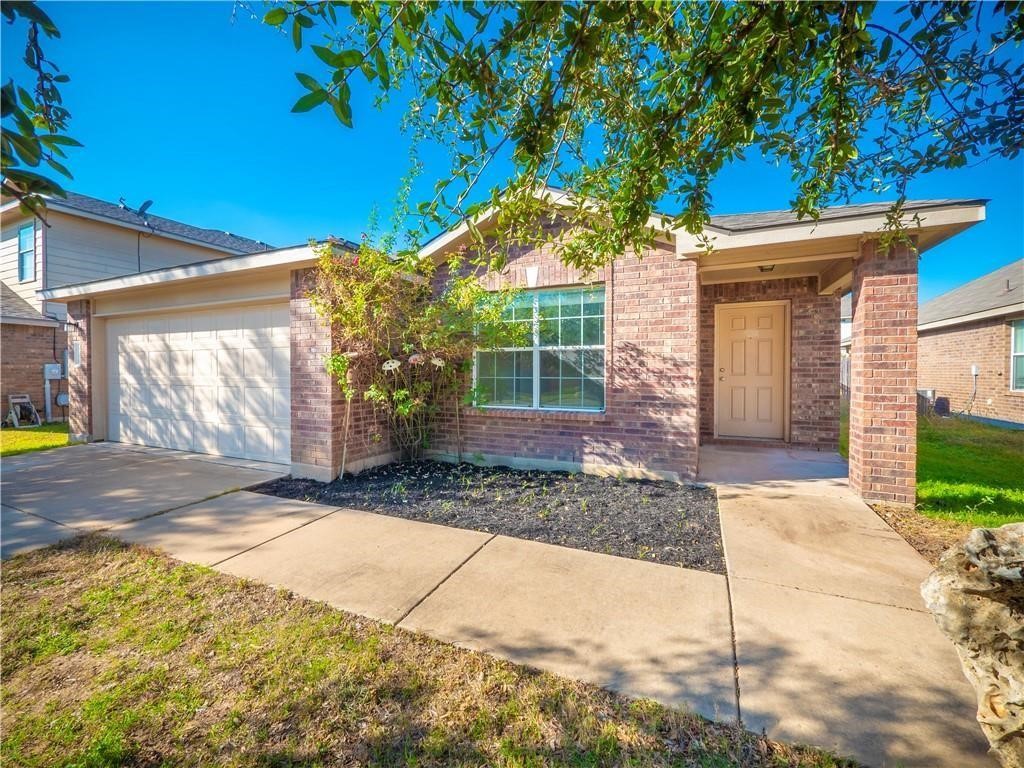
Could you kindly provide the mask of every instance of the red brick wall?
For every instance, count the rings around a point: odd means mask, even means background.
[[[1000,317],[952,327],[919,332],[917,388],[922,389],[935,389],[937,398],[947,398],[951,411],[958,412],[967,407],[974,384],[971,374],[971,364],[978,365],[977,393],[970,410],[971,414],[986,418],[1024,423],[1024,392],[1013,392],[1010,366],[1011,336],[1010,318]]]
[[[840,301],[838,296],[819,296],[815,278],[791,278],[753,282],[707,285],[701,287],[701,436],[708,439],[714,435],[714,382],[715,305],[740,302],[789,300],[790,304],[791,346],[790,393],[791,408],[790,439],[793,444],[829,449],[837,448],[839,431]]]
[[[62,327],[12,324],[0,324],[0,400],[5,418],[8,408],[8,394],[29,394],[41,417],[45,419],[42,367],[45,363],[62,362],[63,352],[67,343],[67,336]],[[54,419],[63,418],[64,410],[53,404],[52,413]],[[56,397],[58,381],[51,383],[51,396]]]
[[[68,319],[70,323],[67,342],[70,351],[76,342],[80,344],[80,365],[74,365],[69,351],[69,377],[68,384],[70,397],[69,420],[69,432],[78,439],[90,439],[93,435],[93,425],[91,375],[92,370],[91,357],[92,323],[92,309],[90,300],[82,300],[68,303],[67,308]]]
[[[346,471],[354,471],[389,460],[391,451],[386,439],[386,427],[370,405],[361,400],[352,400],[346,450],[344,429],[346,405],[341,389],[326,370],[326,359],[332,349],[331,331],[315,313],[306,294],[308,270],[292,271],[290,307],[291,385],[291,449],[293,465],[301,465],[296,474],[307,474],[322,480],[333,479],[338,475],[344,454]]]
[[[443,453],[500,457],[524,464],[548,461],[568,462],[592,470],[600,465],[630,472],[649,473],[686,479],[696,476],[698,441],[697,411],[698,301],[696,265],[691,261],[677,259],[672,248],[663,246],[646,253],[641,260],[630,254],[596,273],[590,281],[606,285],[606,410],[601,413],[461,408],[457,426],[454,409],[448,410],[432,446]],[[512,255],[502,276],[490,275],[489,288],[505,284],[527,287],[526,268],[537,267],[536,288],[581,284],[580,274],[564,266],[550,248],[525,249]]]
[[[862,246],[861,256],[855,263],[853,281],[853,325],[851,355],[851,401],[849,447],[849,478],[851,488],[867,500],[906,505],[914,505],[916,485],[916,417],[918,256],[906,246],[895,246],[887,253],[879,251],[870,242]]]

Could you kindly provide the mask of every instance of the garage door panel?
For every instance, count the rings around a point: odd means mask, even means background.
[[[272,375],[277,379],[282,379],[286,381],[290,381],[290,347],[286,345],[284,346],[274,346],[270,350]]]
[[[290,348],[287,305],[239,309],[207,310],[113,320],[108,323],[108,348],[114,353],[109,364],[109,434],[112,440],[260,460],[283,462],[290,461]]]
[[[202,381],[215,379],[217,375],[216,354],[214,350],[204,349],[192,349],[192,374],[194,379],[198,381]]]
[[[273,369],[272,350],[268,347],[252,347],[244,350],[243,359],[243,374],[246,379],[253,379],[264,380],[273,377]]]

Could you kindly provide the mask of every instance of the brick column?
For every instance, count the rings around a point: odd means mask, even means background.
[[[88,299],[67,303],[68,327],[67,343],[69,352],[68,374],[69,408],[69,431],[73,440],[88,441],[94,437],[92,398],[92,303]]]
[[[915,500],[916,476],[916,409],[918,257],[915,251],[904,245],[893,246],[888,252],[881,252],[873,241],[862,245],[860,258],[855,263],[853,281],[853,317],[851,359],[851,395],[849,449],[849,486],[866,500],[913,506]]]
[[[341,459],[341,441],[340,432],[344,408],[344,399],[340,389],[325,369],[326,358],[332,349],[331,331],[317,315],[306,295],[307,283],[311,270],[296,270],[291,273],[290,317],[291,391],[291,459],[293,476],[329,481],[337,477]]]

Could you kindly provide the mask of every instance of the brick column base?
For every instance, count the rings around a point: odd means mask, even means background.
[[[94,436],[92,397],[92,303],[88,300],[81,300],[67,303],[68,327],[67,344],[69,349],[68,374],[69,408],[69,432],[72,439],[78,441],[90,441]]]
[[[851,395],[849,449],[849,479],[851,488],[866,500],[908,506],[915,504],[916,478],[916,408],[918,255],[906,245],[893,246],[888,252],[881,252],[873,241],[862,245],[860,258],[855,263],[853,281],[853,317],[851,359]]]

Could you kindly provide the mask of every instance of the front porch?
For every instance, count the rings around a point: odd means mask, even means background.
[[[957,233],[983,217],[975,203],[945,206],[938,200],[907,224],[911,240],[883,243],[884,215],[852,215],[847,219],[779,223],[749,222],[746,217],[717,217],[711,252],[679,238],[677,256],[696,262],[700,309],[699,379],[701,476],[723,469],[749,474],[759,481],[785,481],[791,472],[801,473],[807,456],[792,449],[810,448],[824,456],[838,449],[840,385],[840,296],[848,291],[853,293],[849,466],[832,463],[830,480],[841,476],[852,492],[864,500],[911,506],[915,503],[918,260],[923,251]],[[730,459],[723,443],[776,445],[785,450],[760,454],[748,450]]]

